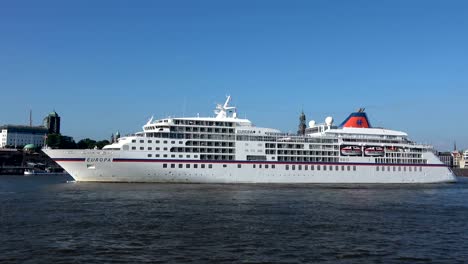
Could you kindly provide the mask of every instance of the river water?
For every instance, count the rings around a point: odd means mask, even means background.
[[[468,261],[468,181],[465,177],[455,184],[409,185],[273,185],[171,184],[73,183],[70,177],[62,175],[40,176],[0,176],[0,263],[255,263],[464,263]]]

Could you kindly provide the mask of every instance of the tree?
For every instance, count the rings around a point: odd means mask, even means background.
[[[61,135],[59,134],[48,134],[47,138],[46,139],[46,143],[50,148],[54,148],[56,149],[60,147],[61,139]]]
[[[96,146],[100,149],[101,149],[106,145],[110,144],[111,143],[107,140],[102,140],[97,142],[96,141]]]
[[[64,136],[60,134],[49,134],[47,137],[46,142],[47,146],[57,149],[74,149],[76,148],[76,144],[72,137]]]
[[[80,149],[93,149],[96,145],[97,142],[94,140],[87,138],[80,140],[77,144],[77,148]]]

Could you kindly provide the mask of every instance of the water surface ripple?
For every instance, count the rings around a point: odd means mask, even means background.
[[[30,177],[0,176],[0,263],[255,263],[463,263],[468,260],[468,180],[462,179],[457,184],[413,185],[239,185],[66,183],[67,176],[36,176]]]

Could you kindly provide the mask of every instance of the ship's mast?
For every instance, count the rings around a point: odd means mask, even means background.
[[[228,117],[237,118],[236,109],[236,107],[230,106],[229,105],[231,98],[231,96],[227,96],[227,98],[224,104],[225,105],[217,104],[216,108],[214,112],[216,114],[216,118],[219,119],[227,118]],[[229,113],[232,113],[232,116],[228,116]]]

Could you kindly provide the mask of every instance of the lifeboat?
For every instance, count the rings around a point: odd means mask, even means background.
[[[400,148],[398,148],[394,146],[387,146],[386,149],[387,151],[392,152],[396,152],[400,151]]]
[[[362,149],[358,146],[346,146],[341,148],[341,154],[345,156],[361,156],[362,154]]]
[[[364,154],[367,156],[384,156],[385,152],[383,147],[366,147],[364,150]]]

